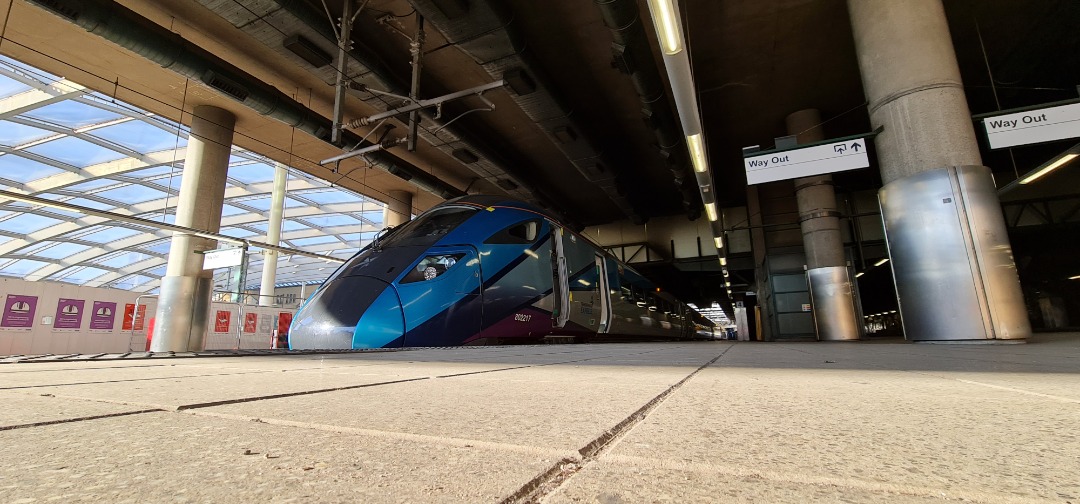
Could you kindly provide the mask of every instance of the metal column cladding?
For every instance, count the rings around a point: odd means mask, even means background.
[[[216,248],[217,240],[177,232],[171,239],[168,267],[162,281],[157,309],[155,331],[150,350],[155,352],[172,351],[199,351],[203,349],[208,322],[210,299],[213,288],[213,270],[204,270],[204,259],[200,252]],[[214,106],[200,105],[194,108],[187,157],[182,175],[175,220],[178,225],[216,233],[220,226],[233,133],[236,118],[231,112]]]
[[[886,184],[878,193],[906,337],[916,341],[1023,340],[1031,334],[1010,245],[989,168],[981,166],[959,166],[927,171]]]
[[[810,269],[807,271],[816,326],[819,340],[828,341],[851,341],[860,339],[861,335],[853,295],[853,287],[847,266],[830,266]]]

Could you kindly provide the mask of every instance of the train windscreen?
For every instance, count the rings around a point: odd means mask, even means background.
[[[398,246],[429,246],[435,244],[439,239],[447,234],[478,211],[478,209],[469,207],[444,207],[427,212],[416,219],[406,224],[403,228],[392,233],[381,245],[385,247]]]

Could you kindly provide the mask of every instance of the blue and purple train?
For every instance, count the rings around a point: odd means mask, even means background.
[[[326,349],[416,347],[537,342],[547,337],[573,337],[583,341],[598,336],[693,339],[712,332],[712,323],[586,239],[563,226],[542,211],[523,202],[492,196],[465,196],[439,204],[372,243],[337,269],[305,302],[294,317],[289,332],[290,349]]]

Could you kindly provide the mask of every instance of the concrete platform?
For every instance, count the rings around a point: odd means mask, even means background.
[[[609,504],[643,502],[883,502],[1080,503],[1080,334],[1037,335],[1028,345],[922,345],[899,343],[661,343],[428,349],[395,352],[94,361],[25,362],[0,366],[0,502],[532,502]]]

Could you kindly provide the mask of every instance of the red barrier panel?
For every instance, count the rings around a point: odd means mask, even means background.
[[[154,333],[155,323],[156,318],[150,318],[147,330],[146,345],[145,351],[150,351],[152,338]]]

